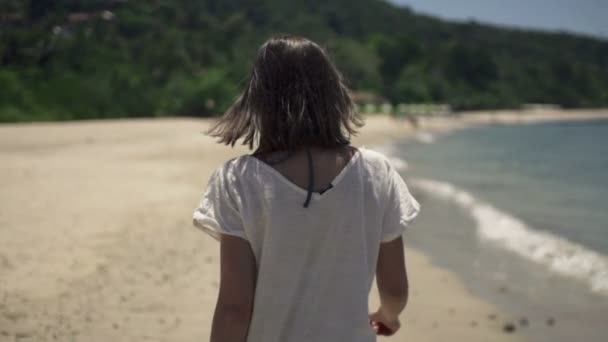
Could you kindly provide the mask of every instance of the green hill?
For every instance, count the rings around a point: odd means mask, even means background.
[[[420,15],[380,0],[312,0],[292,2],[277,0],[93,0],[87,1],[65,0],[4,1],[0,6],[0,121],[54,120],[138,116],[187,115],[210,115],[221,112],[232,100],[242,85],[257,47],[268,37],[277,33],[303,34],[327,47],[354,89],[380,94],[394,102],[447,102],[457,109],[513,108],[525,103],[553,103],[568,107],[596,107],[608,105],[608,41],[570,34],[548,33],[501,28],[475,23],[454,23]]]

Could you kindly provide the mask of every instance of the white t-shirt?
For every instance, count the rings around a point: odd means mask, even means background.
[[[257,262],[258,272],[252,319],[247,342],[369,342],[377,340],[368,321],[368,296],[375,273],[380,243],[398,238],[419,212],[420,206],[410,193],[405,183],[386,157],[369,149],[360,148],[332,182],[333,187],[321,194],[313,193],[309,208],[302,207],[308,191],[294,184],[273,168],[253,156],[245,155],[227,162],[212,175],[199,207],[195,211],[193,216],[195,225],[215,237],[225,234],[241,237],[250,243]]]

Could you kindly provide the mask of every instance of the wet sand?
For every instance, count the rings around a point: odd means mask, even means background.
[[[218,243],[191,226],[191,214],[213,169],[227,159],[246,152],[245,148],[230,149],[201,134],[211,123],[207,120],[183,119],[124,120],[0,125],[0,341],[205,341],[209,338],[211,319],[218,289]],[[516,334],[502,331],[509,318],[490,304],[472,295],[453,274],[434,266],[421,252],[408,249],[406,256],[412,284],[410,304],[403,317],[403,328],[393,340],[430,341],[501,341],[520,339]],[[408,122],[374,115],[355,141],[356,145],[374,146],[411,134],[415,131]],[[459,126],[463,118],[422,122],[423,128],[449,129]],[[377,303],[377,296],[372,292],[371,303]]]

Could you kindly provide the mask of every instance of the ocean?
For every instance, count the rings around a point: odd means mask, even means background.
[[[522,323],[521,331],[532,341],[605,341],[608,335],[608,169],[608,120],[596,120],[519,125],[491,125],[436,135],[421,132],[414,138],[385,147],[384,152],[390,155],[423,207],[421,215],[406,234],[406,242],[430,255],[436,264],[456,271],[470,290],[495,303]]]

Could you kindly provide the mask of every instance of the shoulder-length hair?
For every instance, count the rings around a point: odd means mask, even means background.
[[[351,136],[357,133],[357,128],[362,126],[363,122],[356,112],[354,103],[340,73],[320,46],[305,38],[290,36],[281,36],[270,39],[260,47],[245,89],[216,125],[208,131],[211,136],[219,138],[219,142],[233,146],[240,138],[251,150],[257,144],[257,152],[292,151],[304,146],[314,146],[330,148],[349,144]]]

